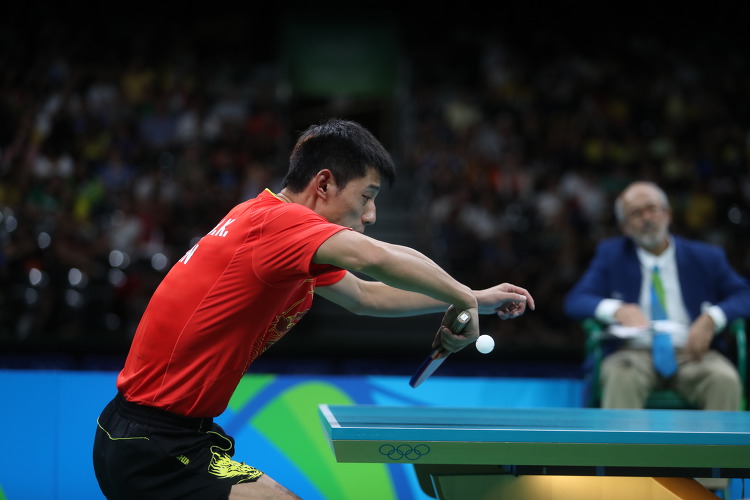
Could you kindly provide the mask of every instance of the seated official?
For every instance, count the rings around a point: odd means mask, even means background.
[[[742,385],[736,367],[723,354],[711,348],[712,339],[731,321],[740,317],[750,317],[750,283],[730,266],[724,251],[716,246],[671,234],[669,229],[672,214],[667,195],[657,184],[639,181],[628,186],[615,200],[615,215],[623,235],[601,241],[588,268],[564,299],[564,310],[569,317],[578,321],[590,316],[606,324],[641,329],[643,334],[622,339],[618,348],[603,359],[600,372],[603,408],[642,408],[653,389],[670,387],[681,394],[689,403],[703,409],[735,411],[740,409]],[[668,358],[667,366],[662,368],[661,357]]]

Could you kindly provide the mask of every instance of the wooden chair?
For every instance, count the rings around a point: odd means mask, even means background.
[[[590,407],[599,407],[601,403],[601,388],[599,382],[600,367],[602,359],[614,348],[613,342],[618,341],[606,335],[606,326],[593,318],[587,318],[581,323],[585,336],[585,355],[584,378],[585,386],[584,405]],[[744,318],[739,318],[730,323],[726,329],[714,339],[713,347],[728,355],[736,364],[742,384],[742,391],[741,410],[747,410],[746,396],[747,364],[746,322]],[[675,391],[670,389],[661,389],[651,392],[644,406],[650,409],[698,409],[691,405]]]

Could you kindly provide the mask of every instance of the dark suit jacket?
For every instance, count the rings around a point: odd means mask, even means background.
[[[693,322],[700,314],[704,302],[720,306],[727,318],[727,324],[739,317],[750,317],[750,282],[731,267],[723,249],[714,245],[677,236],[673,236],[677,269],[683,298],[687,310]],[[631,303],[639,303],[642,276],[635,245],[630,238],[619,236],[601,241],[587,270],[566,296],[564,302],[564,311],[570,318],[578,320],[593,316],[596,307],[602,299],[609,298],[619,299]]]

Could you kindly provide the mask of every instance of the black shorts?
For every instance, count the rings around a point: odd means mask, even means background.
[[[129,402],[119,394],[104,409],[98,420],[93,451],[93,460],[96,477],[103,494],[110,500],[119,499],[194,499],[198,500],[227,499],[232,485],[257,480],[263,473],[255,468],[231,459],[234,453],[234,440],[210,419],[189,418]]]

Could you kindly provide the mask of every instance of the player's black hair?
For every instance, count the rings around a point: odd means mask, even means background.
[[[282,188],[287,188],[296,193],[302,192],[311,179],[322,169],[330,169],[339,188],[344,188],[349,181],[366,176],[369,169],[374,168],[391,187],[395,180],[395,165],[389,153],[370,131],[356,122],[333,118],[320,124],[310,126],[301,134],[290,155],[289,169],[282,182]]]

